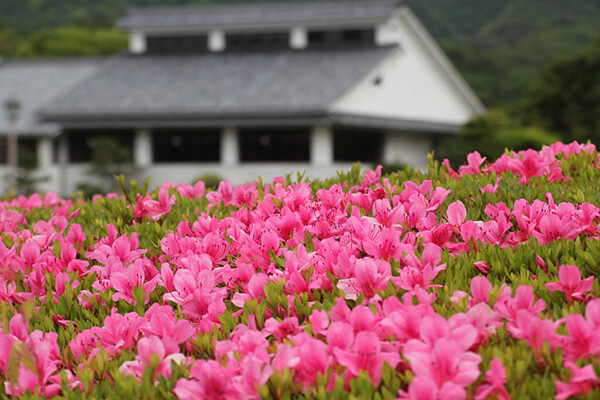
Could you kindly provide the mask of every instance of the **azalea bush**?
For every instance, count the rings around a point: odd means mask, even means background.
[[[377,399],[596,398],[600,395],[600,298],[599,275],[600,167],[599,154],[593,145],[555,143],[542,149],[508,153],[493,161],[473,152],[459,169],[431,160],[426,173],[407,169],[381,177],[381,168],[362,173],[359,166],[330,180],[309,182],[300,175],[234,186],[223,180],[215,191],[207,191],[202,180],[194,185],[166,183],[150,193],[145,185],[120,181],[123,191],[86,200],[76,197],[64,200],[53,194],[5,199],[0,205],[0,382],[0,396],[81,398],[274,399]]]

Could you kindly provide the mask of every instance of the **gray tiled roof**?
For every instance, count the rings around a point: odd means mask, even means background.
[[[202,55],[170,56],[127,56],[117,59],[110,65],[69,91],[43,110],[42,114],[51,120],[60,121],[72,119],[132,118],[142,116],[154,118],[171,118],[258,115],[324,113],[331,102],[341,95],[390,53],[392,48],[374,47],[357,50],[296,51],[253,53],[209,53]]]
[[[404,2],[401,0],[356,0],[345,1],[282,3],[278,4],[268,3],[216,6],[158,7],[130,9],[125,16],[118,20],[117,26],[124,29],[180,28],[193,27],[199,29],[216,26],[247,25],[294,24],[317,23],[328,23],[339,21],[382,20],[386,18]]]
[[[7,99],[14,97],[20,102],[22,107],[18,123],[18,130],[21,135],[44,135],[58,133],[56,125],[45,123],[37,123],[35,116],[35,112],[38,108],[52,104],[54,98],[76,85],[96,72],[105,61],[100,59],[61,59],[59,60],[7,61],[0,65],[0,125],[0,134],[6,134],[9,128],[4,109],[4,104]]]

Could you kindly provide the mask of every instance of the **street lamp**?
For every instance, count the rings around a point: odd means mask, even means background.
[[[8,187],[9,191],[16,190],[17,171],[18,153],[17,124],[21,109],[21,103],[16,98],[12,97],[5,101],[4,106],[6,114],[6,117],[9,123],[7,152],[8,180]]]

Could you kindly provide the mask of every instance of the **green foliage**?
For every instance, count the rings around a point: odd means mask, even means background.
[[[60,27],[60,28],[44,30],[34,34],[24,41],[15,52],[15,56],[24,58],[35,57],[80,56],[103,56],[116,54],[126,49],[128,41],[126,33],[110,29],[94,29],[75,27]]]
[[[193,184],[197,183],[198,181],[202,181],[204,182],[207,189],[214,189],[218,188],[220,182],[224,180],[220,175],[216,174],[204,174],[194,179]]]
[[[42,175],[45,171],[38,171],[38,158],[34,149],[27,147],[21,147],[18,148],[18,162],[17,185],[17,193],[27,195],[33,194],[36,190],[37,184],[48,180],[48,176]]]
[[[474,118],[465,125],[457,137],[448,140],[444,145],[440,157],[449,159],[453,164],[463,163],[467,154],[477,149],[482,156],[492,159],[499,157],[506,149],[517,151],[530,148],[539,149],[544,145],[550,144],[560,139],[558,135],[552,134],[534,126],[520,126],[500,110],[491,110],[487,115]]]
[[[570,141],[574,140],[583,141],[589,139],[596,144],[600,144],[600,73],[600,41],[597,41],[587,52],[575,57],[557,60],[544,71],[534,87],[527,93],[522,106],[525,120],[555,131],[562,133],[564,140]]]
[[[0,57],[3,57],[15,54],[20,45],[22,38],[18,36],[15,32],[5,29],[0,28]]]
[[[84,290],[91,290],[96,274],[82,275],[70,273],[70,281],[79,280],[79,285],[65,284],[64,293],[57,298],[46,296],[44,302],[37,298],[13,306],[7,302],[0,302],[0,327],[8,333],[8,320],[17,312],[22,312],[29,322],[31,331],[56,332],[65,365],[82,363],[86,368],[73,368],[82,384],[69,389],[65,379],[61,396],[67,399],[118,398],[169,399],[174,398],[172,391],[178,379],[189,377],[189,368],[172,364],[173,372],[169,379],[156,376],[156,369],[152,366],[146,370],[140,382],[119,372],[119,367],[136,356],[127,349],[111,359],[104,350],[86,360],[75,360],[67,345],[79,331],[100,325],[114,306],[119,313],[132,312],[142,313],[153,303],[162,301],[165,289],[158,286],[150,295],[150,304],[144,306],[141,288],[134,289],[135,302],[112,301],[113,289],[100,293],[101,302],[90,296],[90,309],[81,306],[80,297]],[[558,265],[577,264],[584,277],[595,276],[593,296],[600,295],[600,242],[587,232],[575,240],[559,240],[543,245],[532,239],[513,248],[477,243],[477,250],[452,255],[445,249],[441,260],[448,266],[434,281],[441,286],[436,292],[435,311],[446,318],[467,311],[466,299],[455,305],[450,299],[456,290],[469,291],[472,278],[479,275],[472,263],[483,260],[491,267],[487,277],[493,287],[490,297],[490,305],[496,300],[504,283],[515,289],[520,285],[532,285],[536,298],[544,300],[546,307],[541,316],[555,321],[573,314],[583,314],[586,305],[576,302],[570,305],[562,293],[547,291],[545,284],[557,281]],[[459,182],[448,178],[440,164],[432,157],[426,173],[405,169],[386,175],[391,185],[397,185],[396,193],[402,190],[406,181],[420,182],[431,178],[433,185],[452,190],[437,216],[441,220],[445,206],[460,199],[465,205],[468,220],[488,220],[484,206],[501,202],[511,207],[516,199],[543,200],[549,192],[557,202],[600,204],[599,171],[593,166],[599,155],[584,153],[561,161],[563,171],[570,181],[549,183],[547,177],[533,178],[527,186],[509,172],[502,174],[497,193],[480,193],[480,188],[497,180],[495,175],[464,176]],[[83,259],[90,246],[106,234],[106,223],[113,223],[120,235],[138,233],[141,247],[148,250],[147,257],[154,259],[161,254],[160,241],[170,231],[175,231],[180,221],[196,221],[199,212],[208,212],[216,218],[224,218],[239,210],[238,206],[217,206],[208,210],[207,198],[193,199],[177,195],[177,206],[158,221],[134,219],[131,203],[137,194],[146,192],[147,186],[131,182],[128,188],[121,177],[122,197],[100,198],[93,202],[84,202],[76,198],[70,211],[79,210],[70,222],[80,224],[86,235],[86,242],[77,248],[77,259]],[[228,300],[225,311],[220,317],[220,326],[197,334],[186,354],[198,359],[214,359],[217,342],[227,340],[236,326],[253,321],[260,330],[269,316],[282,320],[294,314],[302,328],[309,335],[315,334],[306,319],[316,310],[330,311],[341,293],[336,284],[337,278],[327,275],[334,284],[331,290],[315,289],[289,297],[284,294],[285,280],[272,281],[264,287],[265,296],[247,301],[240,310]],[[523,341],[514,338],[501,326],[476,349],[482,359],[480,380],[468,389],[468,397],[472,398],[493,358],[498,358],[507,370],[506,388],[512,398],[554,398],[556,380],[568,381],[571,375],[563,365],[563,350],[533,349]],[[257,392],[264,399],[300,398],[313,399],[394,399],[413,380],[413,373],[404,366],[396,369],[383,365],[381,381],[376,386],[364,371],[346,384],[341,376],[329,381],[333,371],[329,370],[318,378],[318,384],[305,387],[295,384],[292,370],[276,371]],[[350,186],[360,183],[361,172],[358,163],[350,171],[340,172],[336,179],[311,182],[313,191],[338,183]],[[20,363],[31,363],[31,355],[25,347],[16,346],[5,376],[12,379]],[[32,229],[37,221],[50,219],[53,210],[41,206],[28,213],[25,229]],[[391,284],[379,294],[384,298],[401,297],[406,291]],[[50,293],[56,286],[56,279],[51,272],[45,275],[45,288]],[[276,268],[284,268],[286,260],[272,251],[270,255]],[[52,321],[53,314],[78,324],[62,327]],[[6,247],[21,246],[11,235],[1,235]],[[308,232],[304,242],[309,252],[314,250],[313,239]],[[536,262],[536,255],[545,261],[548,274]],[[356,301],[346,300],[351,309],[363,301],[362,295]],[[21,279],[17,279],[16,292],[26,290]],[[401,266],[399,261],[394,261],[391,266],[396,275]],[[315,271],[310,268],[302,272],[306,280]],[[276,344],[271,342],[268,352],[274,354]],[[589,398],[598,398],[598,389],[589,394]],[[60,255],[60,246],[55,243],[55,255]],[[497,125],[506,119],[495,115]],[[157,199],[158,189],[149,194]],[[562,325],[558,333],[567,334]]]
[[[423,0],[409,3],[424,24],[441,43],[443,48],[485,103],[491,106],[512,104],[522,96],[537,78],[539,70],[556,58],[575,55],[586,49],[599,35],[600,3],[596,1],[576,0],[565,2],[561,0],[538,1],[522,0],[492,0],[488,1],[466,0]]]
[[[381,171],[382,175],[385,175],[398,172],[399,171],[403,170],[408,166],[404,164],[382,164],[382,169]]]
[[[116,139],[109,136],[100,136],[95,138],[92,147],[91,164],[87,173],[96,179],[91,182],[87,182],[79,186],[79,190],[81,190],[87,198],[94,194],[100,194],[114,191],[119,187],[117,182],[114,177],[120,175],[124,175],[130,177],[140,171],[133,161],[133,156],[130,150]]]

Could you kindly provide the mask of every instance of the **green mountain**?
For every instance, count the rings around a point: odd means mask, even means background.
[[[585,51],[593,41],[600,38],[600,0],[414,0],[409,3],[413,9],[464,75],[479,95],[489,104],[508,104],[520,98],[538,76],[540,70],[557,58],[571,56]]]
[[[517,101],[536,79],[541,69],[555,59],[580,53],[587,49],[593,41],[600,37],[600,0],[410,0],[409,4],[483,100],[490,105],[510,105]],[[11,55],[33,56],[40,49],[40,54],[49,54],[43,52],[45,38],[55,29],[71,26],[85,27],[98,37],[98,28],[110,28],[116,18],[122,14],[127,7],[163,5],[246,3],[251,1],[217,0],[0,0],[0,54]],[[282,2],[287,0],[271,0],[271,2]]]

